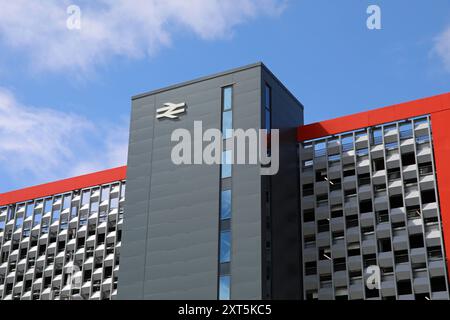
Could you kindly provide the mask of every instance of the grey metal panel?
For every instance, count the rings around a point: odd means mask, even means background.
[[[280,166],[278,174],[271,177],[271,202],[272,274],[272,299],[298,299],[302,297],[301,278],[301,237],[299,215],[299,193],[299,181],[297,131],[298,126],[303,125],[303,107],[298,101],[265,66],[262,73],[262,86],[266,83],[271,87],[272,94],[272,128],[280,130]]]

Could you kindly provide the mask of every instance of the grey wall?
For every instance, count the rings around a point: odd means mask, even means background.
[[[260,128],[260,105],[261,65],[251,66],[137,97],[133,100],[132,104],[125,212],[118,289],[118,299],[217,299],[219,201],[220,183],[220,166],[195,165],[189,166],[174,166],[169,155],[174,144],[170,140],[171,132],[179,127],[193,131],[193,120],[202,120],[204,128],[221,128],[221,87],[234,82],[234,128]],[[261,181],[259,177],[259,169],[255,166],[234,166],[232,182],[233,194],[231,271],[232,275],[232,299],[261,299],[261,244],[260,197]],[[181,116],[179,121],[155,120],[155,110],[166,102],[187,102],[187,114]]]
[[[263,68],[262,77],[262,86],[266,83],[272,88],[272,128],[280,130],[280,168],[278,174],[270,177],[262,177],[264,189],[270,179],[270,195],[271,255],[271,299],[300,299],[302,290],[301,283],[301,247],[299,212],[299,181],[298,158],[297,127],[303,124],[303,107],[272,74],[268,69]],[[263,214],[263,225],[267,224]],[[267,210],[264,206],[263,201],[263,211]],[[265,256],[263,261],[267,261]]]

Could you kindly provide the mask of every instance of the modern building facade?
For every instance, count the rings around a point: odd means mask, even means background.
[[[7,193],[0,195],[0,299],[222,299],[351,299],[449,299],[448,270],[446,248],[450,248],[450,172],[445,165],[450,155],[450,131],[446,127],[450,114],[450,94],[438,96],[303,126],[303,106],[261,62],[251,65],[135,96],[132,100],[130,135],[127,166]],[[220,129],[224,134],[220,158],[227,159],[234,155],[226,129],[280,129],[279,172],[271,176],[260,175],[261,165],[202,164],[198,163],[176,165],[172,160],[173,147],[172,134],[177,129],[185,129],[192,139],[192,149],[207,145],[195,124],[201,121],[202,129]],[[378,290],[366,287],[370,267],[379,268],[381,284]]]
[[[0,298],[6,300],[21,299],[25,300],[104,299],[114,299],[117,295],[117,282],[121,244],[126,171],[126,167],[114,169],[2,194],[0,198]]]
[[[306,299],[448,299],[448,262],[444,247],[449,248],[449,175],[447,165],[449,153],[448,144],[450,132],[447,127],[450,114],[450,94],[447,94],[300,127],[297,132],[300,144],[303,275],[303,294]],[[381,285],[379,289],[371,290],[365,285],[370,273],[366,269],[372,266],[380,267]]]
[[[124,224],[118,299],[226,299],[301,298],[301,280],[297,271],[300,265],[298,210],[299,202],[296,128],[303,123],[303,107],[262,63],[252,65],[140,95],[132,98],[132,107],[128,158],[126,216]],[[260,176],[260,165],[210,165],[206,164],[176,165],[171,160],[172,143],[171,136],[175,129],[184,128],[204,147],[194,129],[194,121],[202,121],[203,130],[221,128],[227,141],[226,129],[267,129],[276,128],[280,130],[280,170],[277,176]],[[186,104],[186,112],[176,120],[158,118],[157,110],[168,103]],[[228,158],[232,153],[226,141],[223,145],[222,158]]]

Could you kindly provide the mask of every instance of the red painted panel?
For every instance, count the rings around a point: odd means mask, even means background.
[[[11,204],[62,193],[70,191],[94,186],[102,184],[105,184],[126,179],[126,172],[127,166],[116,168],[89,174],[40,185],[0,194],[0,206]]]
[[[443,229],[444,245],[448,254],[446,256],[447,258],[450,254],[447,250],[450,250],[450,166],[448,165],[450,157],[450,132],[449,128],[450,120],[450,110],[446,110],[441,112],[433,113],[431,119],[432,123],[433,139],[434,151],[436,166],[438,189],[439,193],[441,214]],[[447,259],[447,270],[450,271],[450,261]]]
[[[345,132],[376,125],[422,115],[429,114],[450,108],[450,93],[444,94],[395,105],[347,116],[298,127],[298,142],[302,141]]]

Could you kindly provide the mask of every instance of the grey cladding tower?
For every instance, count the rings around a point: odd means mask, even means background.
[[[301,297],[302,287],[299,271],[301,266],[300,246],[301,242],[298,217],[299,207],[299,174],[297,156],[296,128],[303,123],[303,107],[262,63],[258,63],[136,96],[132,100],[132,109],[128,158],[126,212],[124,222],[118,299],[297,299]],[[276,176],[260,176],[260,165],[175,165],[171,160],[171,152],[175,143],[170,141],[174,129],[185,128],[193,134],[195,121],[202,121],[203,130],[211,128],[221,129],[232,128],[248,129],[273,128],[280,129],[280,170]],[[176,115],[174,120],[161,114]],[[223,155],[229,154],[225,147]]]

